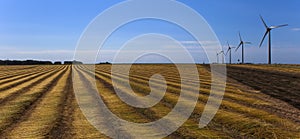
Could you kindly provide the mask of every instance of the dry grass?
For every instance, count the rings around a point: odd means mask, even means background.
[[[39,83],[35,86],[31,88],[27,91],[17,96],[11,100],[5,103],[0,105],[0,116],[1,114],[0,121],[0,127],[1,131],[2,131],[18,121],[22,115],[26,110],[30,109],[30,107],[34,105],[34,101],[35,103],[43,94],[43,93],[47,92],[53,81],[58,78],[60,74],[64,71],[61,70],[45,80],[44,81]]]
[[[41,138],[45,137],[49,133],[56,121],[58,116],[59,116],[59,106],[63,104],[62,99],[65,94],[64,89],[65,89],[67,85],[66,83],[68,78],[69,72],[71,72],[70,68],[68,68],[67,73],[66,71],[63,75],[49,92],[46,93],[42,99],[26,118],[19,122],[17,126],[11,130],[8,134],[9,137],[16,138]]]

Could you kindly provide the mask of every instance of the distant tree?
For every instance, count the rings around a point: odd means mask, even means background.
[[[61,65],[62,63],[63,62],[57,61],[53,63],[55,64],[53,65]]]
[[[74,60],[72,61],[64,61],[65,66],[66,65],[77,64],[83,64],[83,63],[79,61]]]
[[[29,60],[22,61],[18,60],[6,60],[4,61],[0,61],[0,64],[3,65],[51,65],[54,64],[50,61],[45,61]]]
[[[98,64],[112,64],[109,62],[101,62]]]
[[[7,63],[4,61],[0,60],[0,65],[5,65]]]
[[[64,61],[64,65],[70,65],[74,62],[71,61]]]

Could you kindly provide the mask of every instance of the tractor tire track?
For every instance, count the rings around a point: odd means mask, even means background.
[[[61,98],[61,102],[65,102],[61,105],[63,106],[58,110],[60,115],[55,124],[49,133],[49,137],[52,138],[70,138],[72,137],[71,130],[73,129],[73,125],[71,124],[74,119],[74,114],[75,106],[73,102],[76,101],[75,98],[73,90],[72,79],[72,70],[71,68],[69,75],[68,73],[68,78],[66,83],[67,85],[64,90],[66,91],[62,92],[66,95],[65,96]],[[72,68],[72,67],[73,66],[69,67]]]

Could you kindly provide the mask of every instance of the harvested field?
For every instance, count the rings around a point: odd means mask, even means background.
[[[209,65],[197,65],[200,82],[200,88],[195,88],[193,85],[183,84],[191,90],[197,90],[199,93],[198,101],[194,110],[189,119],[179,128],[173,133],[165,138],[300,138],[300,65],[227,65],[227,80],[224,97],[219,110],[211,122],[204,128],[198,128],[199,119],[210,94],[211,82],[211,74]],[[110,138],[103,134],[90,124],[82,112],[78,104],[74,93],[72,79],[72,74],[78,75],[81,80],[73,80],[77,84],[86,85],[85,91],[90,91],[93,77],[89,68],[85,65],[79,65],[75,66],[67,65],[55,65],[51,66],[0,66],[0,138]],[[132,65],[130,72],[130,84],[135,93],[140,96],[147,96],[151,90],[149,83],[149,78],[155,74],[160,74],[165,78],[167,86],[166,92],[161,101],[152,107],[148,108],[138,108],[128,105],[121,100],[116,93],[112,84],[112,78],[117,81],[117,86],[121,92],[126,93],[131,92],[121,83],[127,80],[123,72],[117,72],[113,78],[111,75],[111,65],[96,65],[95,76],[97,88],[100,96],[110,111],[122,119],[137,123],[146,123],[155,121],[167,115],[175,106],[179,97],[181,87],[180,76],[175,65],[169,64],[158,64]],[[161,87],[164,81],[158,80],[154,80],[154,87]],[[117,68],[122,69],[122,65],[115,65]],[[184,69],[188,73],[190,69]],[[193,84],[192,80],[189,84]]]

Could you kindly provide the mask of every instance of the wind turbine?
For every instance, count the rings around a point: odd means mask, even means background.
[[[233,63],[231,61],[232,56],[231,58],[231,52],[232,48],[236,48],[235,47],[231,47],[227,41],[228,49],[225,55],[227,55],[229,51],[229,64]]]
[[[222,57],[222,64],[224,64],[224,58],[225,54],[222,46],[222,51],[221,51],[217,54],[220,55],[221,53]]]
[[[268,64],[271,64],[271,30],[274,29],[286,26],[288,26],[288,24],[286,24],[275,26],[267,26],[267,25],[262,16],[260,14],[260,17],[266,29],[266,31],[260,43],[259,47],[261,47],[262,44],[266,36],[269,35],[269,39],[268,52],[269,56],[268,57]]]
[[[244,42],[242,39],[240,32],[239,33],[240,43],[236,49],[235,51],[237,51],[242,45],[242,65],[244,62],[244,45],[247,44],[251,44],[251,42]]]

